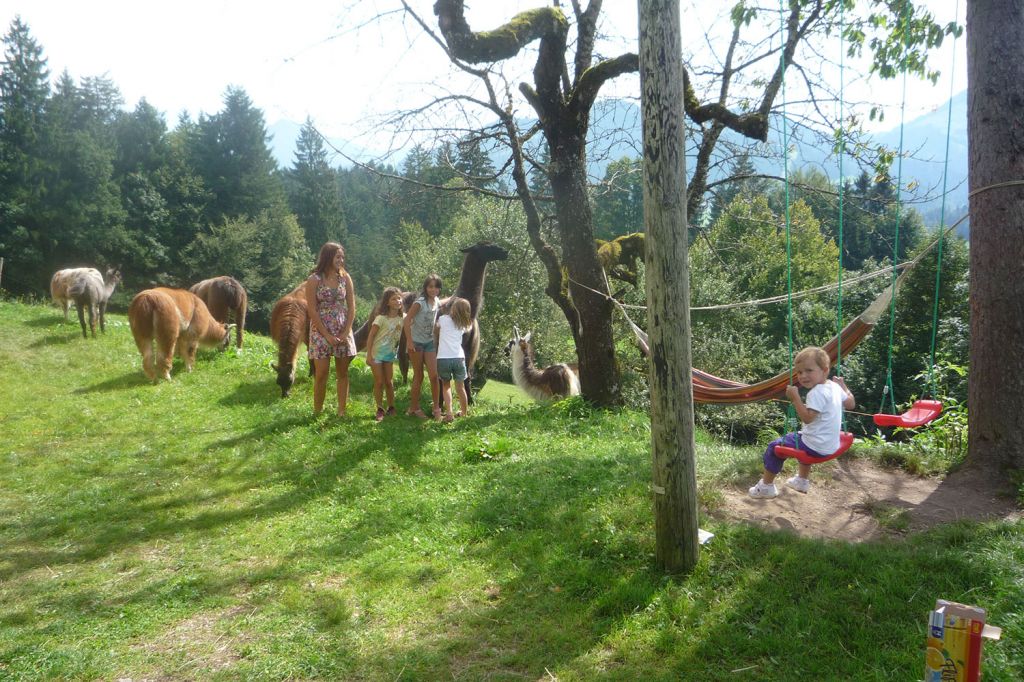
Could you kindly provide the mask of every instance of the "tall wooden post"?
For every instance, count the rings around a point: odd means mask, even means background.
[[[651,350],[649,366],[652,431],[653,489],[657,562],[668,572],[689,572],[698,561],[698,536],[689,304],[683,82],[679,0],[639,0],[639,57],[643,123],[645,253],[648,332]]]

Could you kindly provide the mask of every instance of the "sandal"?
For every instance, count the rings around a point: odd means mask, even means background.
[[[427,415],[423,411],[423,410],[418,408],[414,410],[407,410],[406,415],[409,416],[413,416],[422,419],[426,419]]]
[[[442,419],[441,421],[444,423],[450,423],[454,421],[454,417],[450,414],[446,414]]]

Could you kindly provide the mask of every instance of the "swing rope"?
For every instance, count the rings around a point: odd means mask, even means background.
[[[844,167],[845,145],[844,111],[845,97],[844,89],[845,81],[845,51],[843,43],[845,25],[844,20],[845,3],[840,3],[840,26],[839,30],[840,58],[839,117],[839,156],[838,165],[839,169],[838,186],[838,255],[837,320],[836,327],[838,340],[836,370],[837,376],[842,376],[842,348],[841,331],[843,327],[843,298],[842,294],[843,274],[843,257],[845,244],[844,237],[844,196],[845,184]],[[841,418],[841,430],[846,431],[846,415],[843,411]]]
[[[900,133],[899,137],[895,216],[892,263],[894,266],[898,262],[900,231],[902,216],[902,180],[906,103],[907,66],[910,38],[910,18],[908,13],[910,4],[905,1],[903,15],[904,48],[901,67],[902,73],[902,86],[900,116]],[[896,410],[893,381],[893,353],[895,326],[895,303],[896,289],[894,285],[890,305],[890,317],[886,377],[879,409],[880,413],[885,412],[885,405],[888,398],[893,414]],[[896,276],[894,270],[893,283],[895,284]]]
[[[792,256],[789,167],[788,160],[789,147],[788,132],[786,82],[786,63],[785,59],[787,42],[784,0],[780,0],[780,46],[781,102],[784,173],[786,256],[787,297],[787,328],[789,363],[789,384],[793,384],[794,370],[793,308]],[[791,403],[787,408],[786,415],[787,430],[797,431],[797,422],[795,409]]]
[[[937,394],[937,388],[935,374],[935,365],[940,292],[943,255],[945,216],[947,192],[953,92],[956,60],[956,35],[954,35],[953,49],[950,70],[950,95],[947,108],[947,117],[946,138],[941,205],[940,212],[940,239],[937,252],[935,286],[933,309],[930,357],[928,373],[931,397],[935,398]],[[959,17],[959,0],[955,2],[954,18]]]

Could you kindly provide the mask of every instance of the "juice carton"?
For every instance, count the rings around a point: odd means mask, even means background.
[[[986,613],[984,609],[939,599],[930,615],[926,651],[925,682],[979,682],[981,675],[982,638],[998,639],[1001,633],[999,628],[985,624]]]

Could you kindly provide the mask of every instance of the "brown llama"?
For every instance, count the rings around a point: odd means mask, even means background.
[[[88,310],[88,327],[94,339],[96,335],[96,322],[98,318],[101,331],[105,333],[105,312],[109,299],[121,278],[120,272],[113,268],[106,270],[106,278],[93,268],[74,268],[57,271],[51,279],[50,288],[53,301],[63,308],[64,316],[67,322],[69,305],[74,301],[84,338],[88,338],[84,311]]]
[[[278,363],[271,363],[271,368],[277,372],[277,383],[281,389],[281,398],[287,398],[295,380],[297,356],[301,345],[308,345],[309,331],[308,307],[305,299],[304,285],[278,300],[272,310],[270,322],[270,336],[278,348]]]
[[[183,289],[155,288],[142,291],[132,299],[128,312],[129,322],[134,339],[143,359],[143,368],[148,378],[156,382],[159,376],[170,381],[170,371],[175,351],[184,362],[186,371],[191,372],[198,348],[216,346],[222,351],[230,342],[231,326],[217,322],[210,314],[202,300],[194,294]],[[152,352],[154,341],[157,347],[157,353]]]
[[[531,332],[522,337],[516,327],[513,338],[506,345],[506,354],[511,356],[512,375],[515,384],[534,400],[541,401],[580,395],[580,386],[578,377],[569,364],[561,363],[538,369],[535,365],[532,347],[530,343]]]
[[[239,281],[229,276],[219,276],[204,280],[191,286],[189,290],[203,300],[213,318],[222,323],[228,323],[229,315],[233,313],[236,329],[236,348],[242,348],[247,310],[247,292]]]

